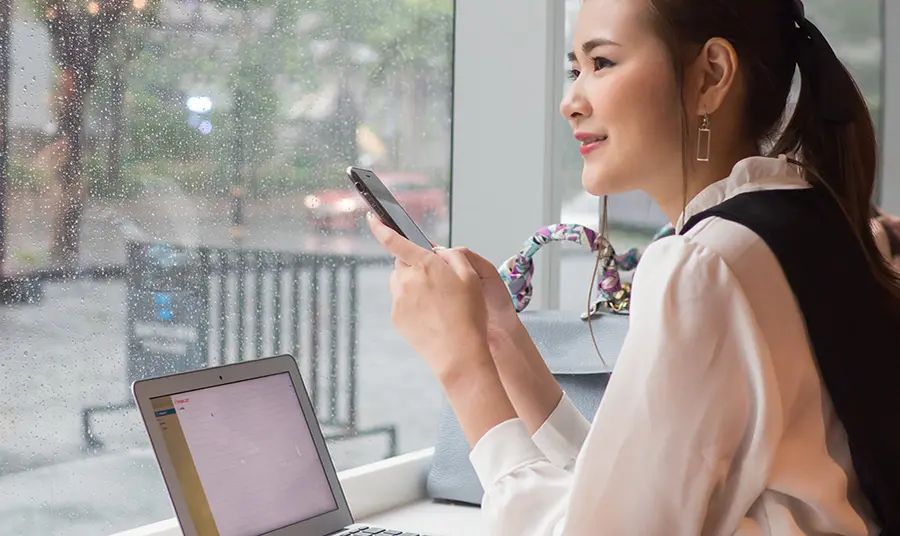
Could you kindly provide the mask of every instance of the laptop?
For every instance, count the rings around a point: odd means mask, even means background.
[[[355,524],[295,359],[289,355],[277,356],[137,381],[131,387],[147,431],[179,523],[185,536],[278,536],[413,535],[405,532]]]

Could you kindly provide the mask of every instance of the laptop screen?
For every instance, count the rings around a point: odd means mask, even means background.
[[[306,421],[289,372],[151,399],[152,407],[196,530],[202,536],[258,536],[333,511],[338,507]]]

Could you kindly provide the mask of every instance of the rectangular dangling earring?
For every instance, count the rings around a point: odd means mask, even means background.
[[[704,114],[701,125],[698,132],[698,136],[697,161],[702,162],[708,162],[710,157],[711,136],[710,131],[709,117],[708,114]]]

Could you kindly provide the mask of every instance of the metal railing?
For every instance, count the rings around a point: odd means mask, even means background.
[[[358,421],[358,313],[359,301],[358,274],[361,267],[390,265],[387,258],[226,248],[200,247],[189,251],[196,259],[196,279],[201,282],[195,294],[197,315],[192,315],[202,366],[237,362],[264,356],[289,353],[295,357],[327,439],[334,441],[360,436],[385,435],[389,442],[389,457],[398,454],[396,426],[392,425],[360,429]],[[126,332],[129,358],[128,381],[141,377],[142,364],[135,361],[141,342],[137,328],[142,315],[137,298],[143,275],[139,264],[147,244],[129,243],[125,277],[127,288]],[[92,416],[99,412],[115,412],[135,407],[132,400],[123,403],[83,408],[81,416],[84,446],[89,450],[103,449],[104,444],[92,431]]]

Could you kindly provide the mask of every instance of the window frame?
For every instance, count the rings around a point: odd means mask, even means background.
[[[551,0],[457,0],[455,13],[450,237],[452,246],[466,246],[497,265],[514,254],[527,236],[522,230],[537,229],[559,219],[563,184],[553,179],[558,166],[553,134],[561,118],[557,108],[562,95],[562,77],[564,51],[565,3]],[[533,309],[554,309],[559,307],[559,251],[548,246],[535,260]]]
[[[900,2],[889,0],[883,0],[881,4],[882,10],[883,53],[882,128],[880,174],[880,206],[886,211],[893,214],[900,214],[900,152],[895,149],[900,146]]]
[[[561,183],[552,179],[559,166],[553,131],[563,120],[558,111],[563,89],[561,74],[564,68],[565,3],[552,0],[455,0],[454,28],[450,208],[450,245],[470,247],[496,264],[514,254],[524,239],[522,229],[536,229],[559,218],[562,196]],[[367,499],[363,511],[371,514],[386,506],[384,500],[414,499],[423,493],[423,461],[430,461],[432,448],[361,466],[340,475],[352,509],[356,516],[364,517],[352,503],[364,491],[354,483],[364,481],[370,491],[372,474],[392,476],[379,481],[388,499]],[[559,253],[553,248],[548,248],[536,260],[532,309],[559,307]],[[171,519],[122,534],[165,536],[178,533]]]

